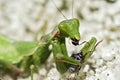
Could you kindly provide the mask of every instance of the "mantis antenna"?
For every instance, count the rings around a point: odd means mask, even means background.
[[[72,19],[73,17],[73,12],[74,0],[72,0]]]
[[[57,6],[54,1],[55,0],[52,0],[53,3],[57,9],[62,15],[67,21],[67,18],[65,16]]]

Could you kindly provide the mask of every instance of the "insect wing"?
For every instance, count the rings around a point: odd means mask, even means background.
[[[29,55],[31,51],[33,51],[37,45],[37,43],[35,42],[26,42],[22,41],[18,42],[14,42],[14,41],[9,39],[2,35],[0,35],[0,60],[11,63],[18,63],[25,55]]]

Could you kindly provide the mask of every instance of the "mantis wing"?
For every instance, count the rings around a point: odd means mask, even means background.
[[[0,60],[11,63],[16,63],[20,61],[23,57],[23,56],[31,54],[29,53],[34,50],[37,45],[37,42],[28,42],[22,41],[16,42],[12,40],[11,40],[6,37],[2,35],[0,35]]]

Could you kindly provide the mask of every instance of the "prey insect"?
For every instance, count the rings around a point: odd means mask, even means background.
[[[72,58],[81,63],[82,64],[88,60],[86,59],[89,59],[91,55],[92,55],[97,45],[101,42],[102,42],[102,40],[98,42],[97,41],[95,37],[92,37],[84,46],[79,52],[80,53],[74,54],[72,54],[71,57]],[[81,68],[81,66],[77,65],[70,64],[69,66],[69,70],[71,73],[78,72]]]

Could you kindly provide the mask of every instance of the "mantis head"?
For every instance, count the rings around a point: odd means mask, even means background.
[[[67,37],[68,37],[73,41],[71,42],[75,45],[78,45],[79,43],[80,38],[79,27],[79,23],[78,19],[75,18],[71,19],[62,21],[59,25],[59,29],[62,36]]]

